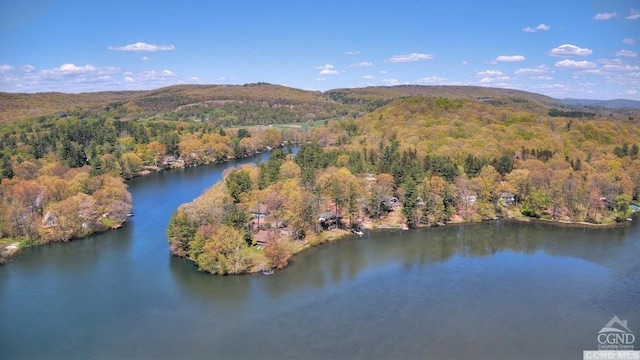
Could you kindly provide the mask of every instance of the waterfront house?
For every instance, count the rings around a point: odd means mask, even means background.
[[[47,212],[44,216],[42,221],[44,226],[49,227],[53,227],[58,226],[59,222],[58,217],[53,214],[49,212]]]
[[[257,245],[262,246],[266,245],[266,244],[269,240],[269,231],[267,230],[260,230],[254,235],[254,239]]]
[[[389,208],[394,210],[401,205],[401,204],[398,198],[394,197],[388,197],[382,202]]]
[[[319,223],[323,229],[330,229],[338,227],[338,224],[339,220],[335,213],[329,211],[319,215],[318,219]]]
[[[163,165],[168,166],[175,164],[177,161],[177,159],[173,156],[165,156],[162,161]]]
[[[474,204],[477,202],[477,195],[475,194],[471,194],[462,198],[465,204],[473,205]]]
[[[516,199],[514,194],[510,192],[502,192],[500,196],[500,200],[503,205],[511,205],[515,204]]]

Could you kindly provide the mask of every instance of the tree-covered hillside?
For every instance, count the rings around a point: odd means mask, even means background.
[[[598,223],[624,219],[629,202],[638,198],[639,171],[638,154],[640,117],[628,110],[595,112],[565,108],[544,96],[511,90],[464,87],[431,87],[409,86],[336,90],[320,93],[267,84],[253,84],[242,86],[176,86],[152,91],[84,94],[0,94],[1,115],[12,118],[0,125],[0,195],[0,237],[38,242],[63,241],[121,223],[130,201],[122,181],[149,171],[182,166],[191,166],[249,155],[266,148],[275,148],[286,142],[311,145],[296,162],[300,168],[298,186],[319,199],[325,190],[334,194],[325,198],[338,213],[345,206],[355,215],[354,200],[376,219],[385,215],[382,197],[399,198],[405,222],[411,226],[457,221],[470,221],[518,212],[534,217]],[[346,206],[347,189],[326,189],[326,185],[345,182],[331,180],[334,173],[349,177],[376,179],[384,184],[377,187],[354,180],[353,189],[364,189]],[[259,182],[253,185],[264,191],[265,185],[279,181],[280,170],[275,166],[260,168]],[[87,208],[82,222],[68,210],[78,206]],[[35,105],[42,106],[28,111],[28,119],[18,121],[23,110]],[[285,122],[294,123],[285,129],[276,125]],[[314,211],[326,210],[319,201]],[[424,95],[441,92],[449,97]],[[310,233],[313,228],[308,224],[303,233]],[[502,206],[505,200],[515,207]],[[378,189],[375,196],[368,191]]]
[[[311,142],[303,145],[295,157],[276,152],[268,162],[255,167],[244,167],[227,174],[225,180],[192,202],[184,205],[174,214],[168,232],[172,253],[193,259],[203,271],[223,274],[250,271],[267,267],[283,267],[291,254],[317,242],[322,231],[335,222],[340,227],[374,226],[390,221],[401,221],[408,227],[443,225],[449,222],[479,221],[504,216],[599,224],[626,221],[633,201],[637,202],[640,190],[640,128],[637,121],[588,120],[548,115],[516,108],[461,99],[416,96],[396,100],[361,118],[330,122],[324,126],[312,129],[307,137]]]
[[[395,99],[413,96],[434,97],[443,97],[469,100],[506,107],[513,107],[546,114],[548,106],[563,109],[568,106],[562,101],[538,94],[516,90],[466,86],[426,86],[406,85],[387,87],[372,87],[329,90],[325,92],[309,91],[263,83],[241,85],[180,85],[145,91],[102,92],[75,94],[49,93],[23,94],[0,93],[0,123],[10,123],[35,118],[55,119],[66,115],[71,116],[126,120],[136,120],[154,118],[206,121],[223,126],[291,122],[303,122],[311,120],[361,116]],[[596,115],[611,116],[618,114],[634,115],[639,109],[618,109],[613,111],[599,107]],[[570,110],[581,110],[573,106]]]

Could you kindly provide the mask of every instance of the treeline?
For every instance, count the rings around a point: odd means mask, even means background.
[[[191,203],[181,206],[173,217],[168,231],[172,253],[193,259],[202,271],[224,274],[284,266],[291,253],[317,240],[323,224],[318,215],[336,214],[336,226],[358,227],[363,222],[375,224],[394,212],[410,227],[489,219],[499,216],[524,216],[557,220],[602,223],[625,220],[629,216],[631,203],[638,200],[640,185],[640,160],[631,156],[619,157],[613,152],[631,155],[635,150],[624,141],[640,140],[640,131],[636,126],[605,121],[594,122],[586,121],[570,123],[572,119],[543,117],[519,110],[457,100],[452,102],[429,98],[409,98],[396,101],[361,119],[329,123],[313,130],[309,137],[313,142],[301,146],[295,157],[275,151],[270,160],[255,167],[244,167],[228,174],[224,181]],[[260,230],[268,227],[270,240],[262,250],[256,243]],[[616,142],[623,143],[621,150],[614,150]]]
[[[329,211],[337,217],[333,220],[333,226],[341,226],[335,219],[340,218],[352,225],[356,225],[365,206],[378,217],[391,209],[385,205],[387,198],[393,194],[393,177],[389,174],[379,174],[377,181],[371,183],[364,177],[360,177],[351,172],[344,161],[348,155],[339,151],[326,152],[317,144],[302,145],[295,157],[280,149],[274,150],[269,160],[254,166],[245,166],[227,173],[224,180],[193,201],[182,205],[173,215],[168,228],[168,236],[172,254],[192,259],[201,271],[217,274],[232,274],[284,267],[293,253],[324,240],[321,231],[328,224],[319,222],[320,213]]]
[[[354,117],[360,113],[351,107],[336,103],[317,102],[313,103],[294,103],[290,104],[284,100],[279,101],[222,101],[218,102],[212,101],[187,105],[166,116],[176,119],[199,119],[223,127],[229,127],[251,125],[263,125],[302,122],[314,120],[321,120],[342,117]]]
[[[596,114],[592,112],[588,112],[576,110],[561,110],[556,108],[552,108],[548,110],[548,115],[552,117],[558,117],[581,118],[594,118]]]
[[[552,171],[543,161],[533,158],[522,160],[515,154],[507,154],[495,159],[480,159],[469,153],[461,165],[449,157],[421,156],[414,150],[400,150],[402,142],[393,136],[382,148],[380,156],[368,157],[341,147],[326,149],[316,143],[302,145],[295,156],[276,149],[268,161],[234,170],[226,174],[224,180],[190,203],[182,205],[173,216],[167,231],[172,254],[192,259],[201,271],[217,274],[235,274],[285,266],[293,253],[322,240],[323,223],[318,220],[321,214],[332,213],[337,216],[337,226],[357,228],[364,222],[376,222],[393,212],[401,212],[401,217],[409,227],[437,225],[452,221],[478,221],[520,210],[526,216],[555,218],[572,217],[601,222],[610,214],[621,219],[627,217],[631,197],[624,193],[624,183],[616,184],[615,179],[599,174],[585,174],[564,165],[562,171]],[[260,239],[260,232],[266,232],[266,239]],[[542,151],[522,151],[522,153],[542,153]],[[607,196],[615,200],[610,203],[605,200]],[[401,206],[394,205],[396,199]]]
[[[72,168],[57,162],[45,164],[39,167],[26,164],[18,169],[17,175],[11,179],[3,178],[0,187],[0,238],[9,238],[10,242],[23,241],[25,245],[45,244],[51,242],[65,242],[71,239],[78,238],[122,224],[131,210],[131,196],[121,178],[109,175],[90,176],[88,167]]]
[[[199,122],[150,121],[142,122],[70,117],[51,120],[36,119],[15,124],[1,125],[0,130],[0,174],[2,178],[12,178],[18,169],[56,161],[71,168],[88,166],[92,175],[110,174],[128,179],[137,175],[141,170],[168,167],[178,164],[190,166],[227,159],[246,156],[267,147],[276,147],[281,145],[284,139],[281,131],[271,128],[254,128],[250,132],[245,129],[226,131],[215,125]]]
[[[617,157],[622,158],[629,157],[633,160],[637,159],[639,154],[639,148],[638,144],[634,144],[630,146],[629,144],[625,142],[620,148],[620,146],[616,146],[613,151],[613,152]]]
[[[131,199],[123,181],[137,176],[143,172],[180,166],[191,166],[249,155],[268,147],[279,147],[284,141],[282,132],[272,128],[226,130],[214,125],[200,122],[152,121],[141,122],[99,118],[81,118],[66,114],[58,119],[41,118],[0,126],[0,239],[5,238],[2,244],[19,239],[33,244],[77,238],[121,224],[130,210]]]
[[[565,118],[547,118],[516,109],[498,108],[485,104],[466,102],[465,106],[444,111],[431,99],[415,98],[398,101],[356,121],[361,135],[350,137],[343,149],[367,151],[369,163],[364,165],[365,171],[379,171],[381,164],[403,164],[397,167],[411,174],[411,180],[401,176],[394,176],[398,196],[413,192],[413,184],[437,177],[444,179],[454,194],[453,209],[450,213],[466,220],[470,218],[489,218],[506,213],[509,208],[504,206],[503,192],[513,194],[514,204],[524,215],[567,221],[586,221],[598,223],[625,219],[628,214],[630,201],[637,201],[640,188],[640,166],[632,144],[640,142],[640,130],[636,124],[624,124],[608,121],[577,121]],[[422,223],[425,209],[418,206],[416,213],[405,208],[408,223]],[[405,159],[408,152],[414,164],[424,163],[424,172],[416,171]],[[382,163],[374,164],[376,157],[382,155]],[[430,203],[423,196],[418,203]],[[466,201],[472,195],[473,203]]]

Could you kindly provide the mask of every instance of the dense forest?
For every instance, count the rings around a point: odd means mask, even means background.
[[[335,214],[337,227],[357,229],[361,226],[375,228],[391,218],[409,227],[443,225],[449,222],[481,221],[503,216],[601,224],[626,221],[631,212],[630,205],[638,200],[640,189],[639,126],[633,121],[579,120],[475,101],[444,98],[411,97],[396,100],[358,119],[331,121],[325,126],[310,130],[309,143],[304,144],[295,156],[279,151],[274,152],[269,160],[254,167],[247,166],[228,173],[224,180],[197,199],[180,207],[173,216],[168,233],[172,253],[192,259],[202,271],[223,274],[284,267],[292,253],[324,240],[323,231],[329,228],[325,214]]]
[[[20,242],[23,246],[75,239],[122,224],[132,208],[125,181],[151,171],[203,164],[246,156],[288,143],[302,145],[296,157],[277,149],[269,162],[239,170],[211,191],[219,192],[215,205],[224,216],[177,211],[186,230],[176,232],[200,236],[201,245],[191,247],[189,236],[172,239],[172,252],[197,260],[210,239],[224,229],[225,238],[241,237],[256,261],[242,261],[242,266],[213,271],[212,259],[203,269],[213,272],[243,272],[256,267],[284,266],[289,254],[326,238],[317,215],[330,211],[343,220],[336,225],[349,226],[362,224],[374,227],[388,222],[403,223],[409,227],[488,219],[500,216],[523,216],[575,222],[608,223],[626,219],[630,202],[637,201],[640,179],[638,113],[634,109],[585,111],[563,106],[559,100],[520,91],[486,88],[405,86],[334,90],[318,93],[262,83],[239,86],[177,86],[150,91],[76,94],[0,94],[0,246]],[[262,230],[261,235],[288,241],[262,242],[258,251],[255,236]],[[270,243],[282,245],[271,255],[279,257],[264,260]],[[258,225],[252,217],[268,219]]]
[[[242,85],[181,85],[147,91],[125,92],[110,92],[75,94],[46,93],[38,94],[16,94],[0,93],[0,123],[15,122],[34,118],[47,119],[54,119],[64,115],[86,118],[129,120],[151,120],[155,119],[204,121],[221,126],[229,126],[267,124],[334,118],[344,116],[355,116],[361,113],[361,106],[334,101],[318,92],[295,89],[271,84],[258,83]],[[395,96],[402,96],[401,92]]]
[[[176,167],[193,166],[252,154],[265,148],[280,146],[284,140],[282,131],[267,127],[242,128],[227,131],[210,123],[158,120],[141,122],[65,116],[54,120],[38,118],[0,126],[0,245],[4,246],[17,242],[25,246],[68,240],[83,237],[94,232],[116,227],[124,222],[131,210],[131,198],[124,181],[148,172]]]
[[[468,86],[427,86],[405,85],[397,86],[336,89],[323,92],[303,90],[265,83],[241,85],[180,85],[145,91],[100,92],[75,94],[53,93],[17,94],[0,92],[0,123],[10,123],[37,118],[41,121],[67,116],[85,118],[127,120],[151,120],[155,119],[203,121],[222,126],[237,126],[332,119],[345,117],[350,118],[360,117],[396,99],[415,96],[426,97],[442,97],[475,101],[503,107],[516,108],[546,115],[550,108],[561,117],[563,112],[583,113],[594,117],[612,119],[625,116],[638,117],[638,102],[627,101],[627,106],[619,108],[589,107],[578,106],[542,95],[518,90]]]

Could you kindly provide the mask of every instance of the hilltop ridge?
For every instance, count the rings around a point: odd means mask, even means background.
[[[471,86],[436,86],[406,85],[332,89],[324,92],[305,90],[265,83],[255,83],[242,85],[176,85],[152,90],[130,91],[117,91],[71,94],[55,92],[47,93],[0,93],[0,123],[6,123],[44,116],[54,117],[70,113],[81,115],[107,116],[123,119],[141,119],[161,114],[172,119],[189,118],[206,120],[212,116],[224,118],[231,113],[236,113],[240,107],[257,116],[258,123],[278,120],[287,121],[299,121],[334,118],[343,116],[358,117],[398,98],[413,96],[457,98],[489,103],[494,105],[515,107],[545,114],[550,107],[571,107],[580,105],[579,100],[566,102],[543,95],[519,90]],[[252,119],[241,119],[237,116],[219,125],[232,126]],[[633,107],[634,101],[617,101],[616,103],[598,102],[598,106],[626,103],[625,109]]]
[[[152,114],[160,112],[176,110],[179,106],[199,103],[211,100],[252,100],[256,101],[279,100],[285,100],[291,102],[311,102],[316,100],[321,93],[295,89],[277,85],[259,83],[242,85],[176,85],[152,90],[93,92],[73,94],[56,92],[34,93],[10,93],[0,92],[0,122],[13,122],[35,117],[82,111],[97,112],[101,110],[110,111],[116,116],[132,113],[139,113]]]

